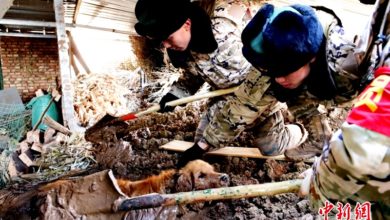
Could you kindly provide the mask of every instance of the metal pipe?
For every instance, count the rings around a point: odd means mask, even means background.
[[[0,36],[15,37],[21,37],[38,38],[56,38],[56,35],[50,35],[36,34],[20,33],[1,32],[0,31]]]
[[[15,25],[26,26],[45,27],[56,27],[56,22],[35,21],[28,20],[8,19],[0,19],[0,24],[5,25]],[[132,35],[137,34],[133,31],[128,31],[113,29],[93,26],[80,24],[73,24],[67,23],[65,24],[67,28],[82,28],[98,30],[112,32],[121,34]]]
[[[29,26],[47,27],[56,27],[56,23],[54,22],[36,21],[27,20],[11,19],[0,19],[0,24],[7,25],[12,25]]]

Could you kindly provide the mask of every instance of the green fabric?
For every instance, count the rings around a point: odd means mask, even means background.
[[[31,100],[27,105],[28,107],[32,107],[32,127],[34,127],[36,123],[38,123],[39,119],[44,111],[50,103],[50,106],[45,114],[46,115],[50,117],[54,120],[58,122],[59,118],[59,112],[54,102],[50,102],[52,96],[48,93],[47,95],[36,97]],[[38,127],[40,130],[44,131],[47,129],[47,125],[46,126],[42,121]]]

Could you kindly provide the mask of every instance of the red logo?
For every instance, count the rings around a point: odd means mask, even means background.
[[[370,202],[366,202],[362,203],[357,202],[353,211],[355,218],[351,218],[351,204],[348,203],[344,205],[343,203],[339,202],[337,202],[337,208],[336,219],[339,220],[371,220],[371,204]],[[318,212],[319,215],[324,217],[324,220],[328,220],[329,218],[329,214],[335,207],[335,205],[328,201],[325,201],[325,206],[319,209]]]

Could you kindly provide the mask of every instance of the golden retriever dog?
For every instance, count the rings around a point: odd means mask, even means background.
[[[130,197],[134,197],[151,193],[161,193],[161,194],[199,190],[228,186],[230,181],[227,174],[215,172],[213,166],[206,162],[201,160],[195,160],[188,163],[186,166],[179,170],[174,169],[163,171],[158,175],[152,176],[142,180],[136,181],[132,181],[120,179],[117,180],[119,187],[123,193]],[[126,214],[125,219],[175,219],[178,209],[177,205],[176,207],[162,207],[130,211]]]
[[[184,167],[178,171],[174,169],[163,171],[158,175],[151,176],[143,180],[135,181],[131,181],[122,179],[118,179],[117,181],[121,191],[130,197],[138,196],[151,193],[167,193],[182,192],[196,190],[201,190],[211,188],[216,188],[226,186],[229,184],[229,178],[227,174],[215,172],[213,166],[206,162],[201,160],[195,160],[190,162]]]
[[[7,215],[9,211],[16,210],[22,206],[28,207],[33,204],[29,202],[34,197],[44,199],[38,210],[42,219],[82,219],[80,218],[92,219],[174,219],[177,214],[178,207],[163,207],[131,211],[127,212],[114,212],[112,208],[115,201],[122,196],[126,195],[130,197],[138,196],[151,193],[159,193],[163,194],[170,193],[197,190],[227,186],[229,183],[229,178],[227,174],[215,172],[213,166],[201,160],[196,160],[188,163],[186,166],[179,170],[172,169],[163,171],[158,175],[151,176],[143,180],[134,181],[115,178],[111,170],[106,170],[81,177],[68,179],[58,180],[37,186],[23,193],[18,193],[7,190],[1,190],[0,218]]]

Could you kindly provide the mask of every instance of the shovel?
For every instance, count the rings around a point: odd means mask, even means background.
[[[118,117],[114,117],[107,114],[100,120],[97,123],[86,130],[86,136],[99,130],[107,126],[117,123],[122,123],[126,121],[135,119],[140,117],[140,116],[159,111],[161,109],[160,105],[155,105],[143,111],[135,113],[131,113]],[[214,97],[229,94],[234,92],[238,87],[232,87],[232,88],[217,90],[205,93],[182,98],[172,101],[166,103],[166,106],[175,106],[184,104],[199,100],[201,99]]]
[[[260,184],[247,185],[199,190],[200,191],[183,192],[171,194],[162,194],[154,193],[131,198],[119,198],[114,202],[113,209],[115,212],[120,211],[126,211],[150,208],[162,207],[208,201],[234,199],[258,197],[259,196],[268,196],[286,193],[297,193],[304,180],[300,179],[297,179],[295,180],[291,180],[279,182]]]

